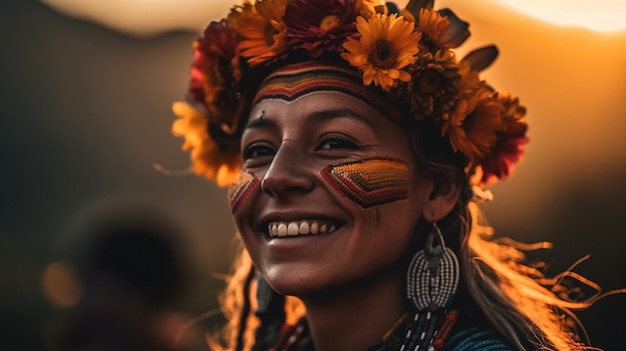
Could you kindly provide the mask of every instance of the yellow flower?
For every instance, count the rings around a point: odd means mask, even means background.
[[[408,9],[404,8],[406,9],[402,9],[400,13],[405,19],[406,20],[410,22],[415,22],[415,17],[412,12]]]
[[[403,68],[415,62],[415,55],[419,52],[418,43],[421,37],[421,33],[414,32],[414,23],[406,21],[403,17],[398,17],[394,14],[390,16],[379,14],[371,16],[367,21],[362,16],[357,17],[357,29],[361,36],[360,40],[349,38],[343,47],[348,51],[341,54],[343,58],[363,72],[363,82],[367,87],[373,83],[386,91],[397,86],[398,82],[408,82],[412,76]]]
[[[241,167],[238,146],[217,143],[210,137],[208,129],[208,119],[202,112],[192,107],[185,103],[178,102],[173,104],[172,108],[174,113],[180,117],[172,124],[172,132],[174,135],[184,137],[185,141],[182,147],[183,151],[191,150],[191,156],[194,172],[199,175],[203,175],[209,179],[215,179],[219,186],[226,186],[232,184],[236,179]]]
[[[441,49],[446,49],[452,47],[451,43],[446,43],[441,40],[448,31],[449,31],[450,25],[448,18],[443,16],[436,10],[425,8],[421,8],[419,16],[419,31],[422,32],[425,38]]]
[[[232,28],[242,37],[237,46],[237,53],[242,56],[248,58],[248,62],[252,67],[270,61],[279,57],[287,51],[287,44],[286,29],[282,20],[286,7],[286,0],[258,0],[253,4],[246,2],[241,6],[237,6],[232,9],[227,19],[228,25]]]
[[[373,15],[377,13],[377,8],[384,7],[379,0],[356,0],[356,5],[357,13],[365,18],[369,18]]]

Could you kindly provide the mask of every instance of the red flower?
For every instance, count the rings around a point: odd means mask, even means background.
[[[497,140],[495,145],[491,152],[481,161],[480,166],[483,172],[481,183],[487,185],[494,182],[498,179],[504,179],[511,173],[516,163],[520,160],[524,153],[523,147],[528,141],[526,134],[528,127],[524,119],[526,113],[526,109],[520,105],[517,98],[513,98],[507,94],[498,94],[496,99],[503,104],[504,110],[502,118],[503,127],[502,131],[497,133]]]
[[[224,20],[217,22],[211,22],[204,31],[203,36],[194,42],[194,53],[195,59],[192,63],[190,89],[191,97],[196,101],[207,107],[211,119],[215,119],[220,124],[225,124],[230,127],[233,123],[234,113],[236,106],[235,92],[233,88],[234,84],[241,76],[235,54],[237,43],[235,32],[229,28]]]
[[[313,58],[319,57],[324,51],[337,52],[344,52],[343,44],[348,37],[359,38],[356,29],[356,0],[320,0],[316,1],[304,0],[296,0],[287,6],[284,18],[284,23],[286,27],[288,42],[294,49],[302,48],[308,51]]]

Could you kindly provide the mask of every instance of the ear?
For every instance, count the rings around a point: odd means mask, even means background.
[[[462,186],[461,187],[459,176],[453,170],[446,170],[442,172],[434,175],[430,183],[429,192],[423,211],[422,215],[425,220],[429,222],[436,222],[441,220],[449,214],[455,206],[459,200]]]

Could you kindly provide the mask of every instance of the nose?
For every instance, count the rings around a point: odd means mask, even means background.
[[[292,195],[305,193],[311,190],[314,185],[314,180],[307,166],[306,158],[299,150],[300,146],[298,142],[285,139],[276,153],[272,161],[261,182],[261,188],[263,192],[275,198],[284,198]]]

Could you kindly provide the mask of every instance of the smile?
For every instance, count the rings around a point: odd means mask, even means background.
[[[334,232],[338,229],[339,225],[325,221],[315,220],[300,220],[302,221],[280,222],[272,222],[268,224],[268,233],[271,238],[280,237],[304,235],[329,234]]]

